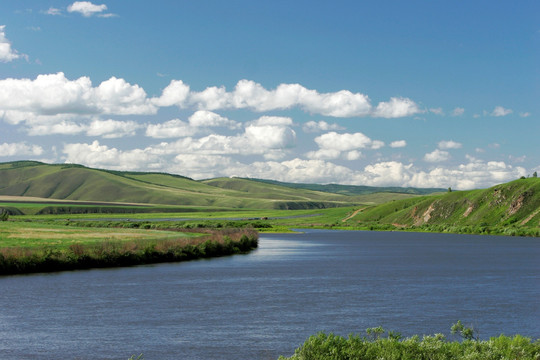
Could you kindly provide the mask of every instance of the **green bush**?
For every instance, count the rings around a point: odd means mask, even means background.
[[[456,333],[462,336],[463,342],[447,341],[444,335],[438,334],[421,338],[418,336],[402,339],[399,334],[389,332],[387,336],[382,335],[386,332],[381,327],[368,329],[367,336],[350,335],[346,338],[333,334],[319,333],[310,337],[295,351],[294,355],[288,358],[281,356],[280,360],[373,360],[383,359],[388,360],[408,359],[423,360],[450,360],[467,359],[490,360],[540,360],[540,340],[533,341],[529,338],[518,335],[511,337],[502,335],[482,342],[476,338],[474,329],[466,327],[460,321],[452,326],[452,333]]]

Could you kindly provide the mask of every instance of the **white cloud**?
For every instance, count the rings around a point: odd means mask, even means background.
[[[313,140],[319,145],[319,150],[315,151],[309,151],[306,155],[309,159],[326,160],[336,159],[341,157],[347,160],[355,160],[361,157],[361,152],[357,151],[359,149],[378,149],[384,146],[384,142],[377,140],[373,140],[361,133],[349,133],[339,134],[335,132],[330,132],[317,137]]]
[[[189,119],[189,125],[196,127],[226,127],[232,129],[238,129],[241,125],[234,121],[221,116],[219,114],[209,111],[203,110],[199,110],[194,113]]]
[[[105,4],[97,5],[92,3],[88,1],[77,1],[67,7],[67,11],[71,13],[75,12],[79,13],[85,17],[90,17],[97,14],[101,14],[103,11],[107,10],[107,6]],[[107,16],[107,14],[104,15]]]
[[[347,151],[366,148],[377,149],[385,144],[377,140],[374,141],[362,133],[357,133],[351,134],[349,133],[339,134],[335,132],[331,132],[319,136],[314,139],[321,149],[332,149],[340,151]]]
[[[0,157],[17,156],[40,156],[43,152],[43,147],[36,145],[29,145],[23,141],[18,143],[6,143],[0,144]]]
[[[400,148],[408,146],[405,140],[398,140],[396,141],[391,142],[389,146],[392,148]]]
[[[119,79],[115,77],[111,78],[101,83],[98,87],[93,89],[93,101],[96,102],[96,106],[102,113],[126,115],[131,114],[153,114],[157,111],[147,98],[144,90],[137,85],[131,85],[123,79]]]
[[[320,149],[316,151],[311,151],[306,154],[306,157],[310,159],[319,160],[330,160],[337,159],[341,156],[342,152],[342,151],[334,149]]]
[[[89,136],[100,136],[104,138],[118,138],[128,136],[134,136],[137,129],[142,126],[133,121],[119,121],[110,119],[104,120],[94,119],[89,125],[86,130],[86,134]]]
[[[390,118],[396,118],[410,116],[422,112],[418,107],[415,102],[407,98],[399,98],[393,97],[387,102],[380,102],[377,107],[373,113],[373,116],[377,117]]]
[[[78,124],[72,121],[68,120],[63,120],[59,121],[59,122],[55,120],[54,122],[47,122],[35,123],[30,125],[27,130],[28,134],[32,136],[41,136],[57,134],[62,135],[74,135],[83,133],[86,129],[85,125]]]
[[[259,146],[268,149],[282,149],[291,148],[296,145],[296,134],[294,130],[284,126],[262,125],[248,125],[245,130],[245,135],[253,148]]]
[[[456,107],[452,112],[452,116],[460,116],[464,114],[465,110],[465,109],[460,107]]]
[[[157,113],[157,107],[151,103],[143,89],[137,85],[132,85],[124,80],[113,77],[103,82],[97,87],[93,87],[89,77],[81,77],[75,80],[68,80],[62,72],[57,74],[39,75],[34,80],[28,79],[15,79],[11,78],[0,80],[0,117],[5,121],[12,124],[25,123],[29,128],[59,126],[76,117],[83,119],[93,115],[136,115],[153,114]],[[66,131],[54,131],[54,133],[66,133]]]
[[[444,151],[437,149],[433,151],[433,152],[425,154],[424,159],[425,161],[430,162],[442,162],[447,160],[451,157],[447,151]]]
[[[172,80],[168,86],[162,91],[162,95],[158,98],[151,98],[152,103],[158,106],[163,107],[171,106],[175,105],[179,107],[184,107],[190,93],[190,87],[182,82],[181,80]]]
[[[9,40],[6,38],[4,28],[5,30],[5,25],[0,25],[0,62],[10,62],[17,59],[22,58],[26,58],[27,60],[27,55],[19,54],[17,50],[13,49]]]
[[[293,121],[290,117],[270,116],[263,116],[259,118],[250,123],[253,125],[262,126],[262,125],[283,126],[291,126],[293,125]]]
[[[518,115],[521,117],[527,117],[531,116],[531,113],[527,112],[522,112]]]
[[[386,186],[399,184],[401,186],[424,187],[422,188],[432,187],[445,188],[449,186],[456,189],[463,190],[488,187],[500,183],[516,179],[526,173],[525,169],[520,167],[513,167],[502,162],[487,162],[476,161],[453,168],[446,168],[438,167],[428,172],[418,170],[411,164],[407,165],[397,162],[385,162],[366,166],[363,172],[356,174],[357,181],[364,179],[366,185],[381,186]]]
[[[445,140],[441,141],[438,144],[439,149],[445,150],[450,149],[458,149],[462,147],[462,144],[451,140],[447,141],[443,141]]]
[[[119,150],[115,148],[110,148],[105,145],[100,145],[98,141],[94,141],[92,144],[78,143],[64,145],[63,152],[66,156],[64,162],[69,163],[81,164],[92,167],[119,170],[127,170],[150,169],[154,167],[150,164],[159,164],[160,160],[158,156],[141,149],[137,149],[126,151]]]
[[[51,7],[47,10],[43,12],[48,15],[57,16],[62,14],[62,11],[60,9],[52,7]]]
[[[309,133],[320,132],[324,131],[337,130],[343,130],[343,127],[342,127],[337,124],[330,124],[324,121],[309,121],[303,125],[303,131]]]
[[[151,124],[147,126],[146,132],[146,136],[154,138],[165,138],[186,137],[196,135],[197,129],[189,124],[185,122],[178,119],[174,119],[161,124]]]
[[[356,150],[354,150],[347,152],[345,155],[345,159],[348,160],[353,161],[358,159],[361,158],[362,154],[361,152]]]
[[[491,116],[499,117],[508,115],[512,113],[513,111],[510,109],[505,109],[504,107],[500,106],[496,106],[494,110],[492,111]]]
[[[393,98],[388,102],[381,102],[374,112],[367,95],[344,90],[328,93],[320,93],[316,90],[308,89],[299,84],[280,84],[276,89],[268,90],[261,85],[253,81],[244,79],[238,82],[233,91],[228,92],[225,87],[210,86],[199,92],[193,91],[180,80],[174,80],[165,88],[160,96],[152,99],[152,103],[159,106],[170,106],[174,105],[184,108],[192,106],[202,110],[237,109],[248,109],[259,112],[288,109],[297,107],[307,112],[335,117],[360,117],[369,116],[390,118],[395,117],[409,116],[416,113],[421,112],[412,100],[405,98]]]
[[[72,135],[85,134],[88,136],[99,136],[105,138],[118,138],[135,135],[137,129],[141,128],[141,125],[133,121],[121,121],[109,119],[103,120],[98,118],[90,119],[86,117],[79,117],[75,118],[71,116],[53,117],[42,116],[36,121],[28,121],[26,129],[28,134],[32,136],[59,135]]]

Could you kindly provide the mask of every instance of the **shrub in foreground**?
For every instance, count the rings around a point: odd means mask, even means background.
[[[405,359],[426,360],[456,360],[461,359],[494,360],[540,360],[540,340],[533,341],[529,338],[518,335],[511,337],[503,335],[483,341],[473,339],[474,330],[462,326],[460,321],[452,327],[453,332],[458,332],[463,338],[463,342],[449,341],[441,334],[421,337],[415,336],[403,339],[399,334],[391,333],[383,337],[384,329],[380,328],[368,329],[368,337],[361,337],[357,335],[351,335],[347,338],[338,335],[321,333],[308,338],[304,344],[300,346],[290,358],[281,356],[279,360],[376,360],[380,359],[391,360]]]

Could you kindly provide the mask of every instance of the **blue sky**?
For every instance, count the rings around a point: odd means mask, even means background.
[[[539,135],[540,131],[540,4],[536,1],[234,1],[40,1],[8,0],[0,2],[0,162],[27,159],[56,163],[76,163],[99,168],[176,173],[198,179],[225,176],[264,178],[285,181],[387,186],[482,188],[540,171]]]

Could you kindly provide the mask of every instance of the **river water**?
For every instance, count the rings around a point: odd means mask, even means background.
[[[262,234],[258,249],[250,254],[180,263],[102,270],[92,270],[18,276],[0,277],[0,359],[127,359],[130,355],[143,353],[146,360],[186,359],[276,359],[280,354],[290,356],[307,337],[320,331],[342,334],[363,333],[366,328],[379,326],[400,332],[405,336],[440,333],[449,334],[450,326],[458,320],[477,329],[481,338],[519,333],[534,338],[540,336],[540,238],[529,238],[393,232],[354,232],[309,230],[302,234]]]

